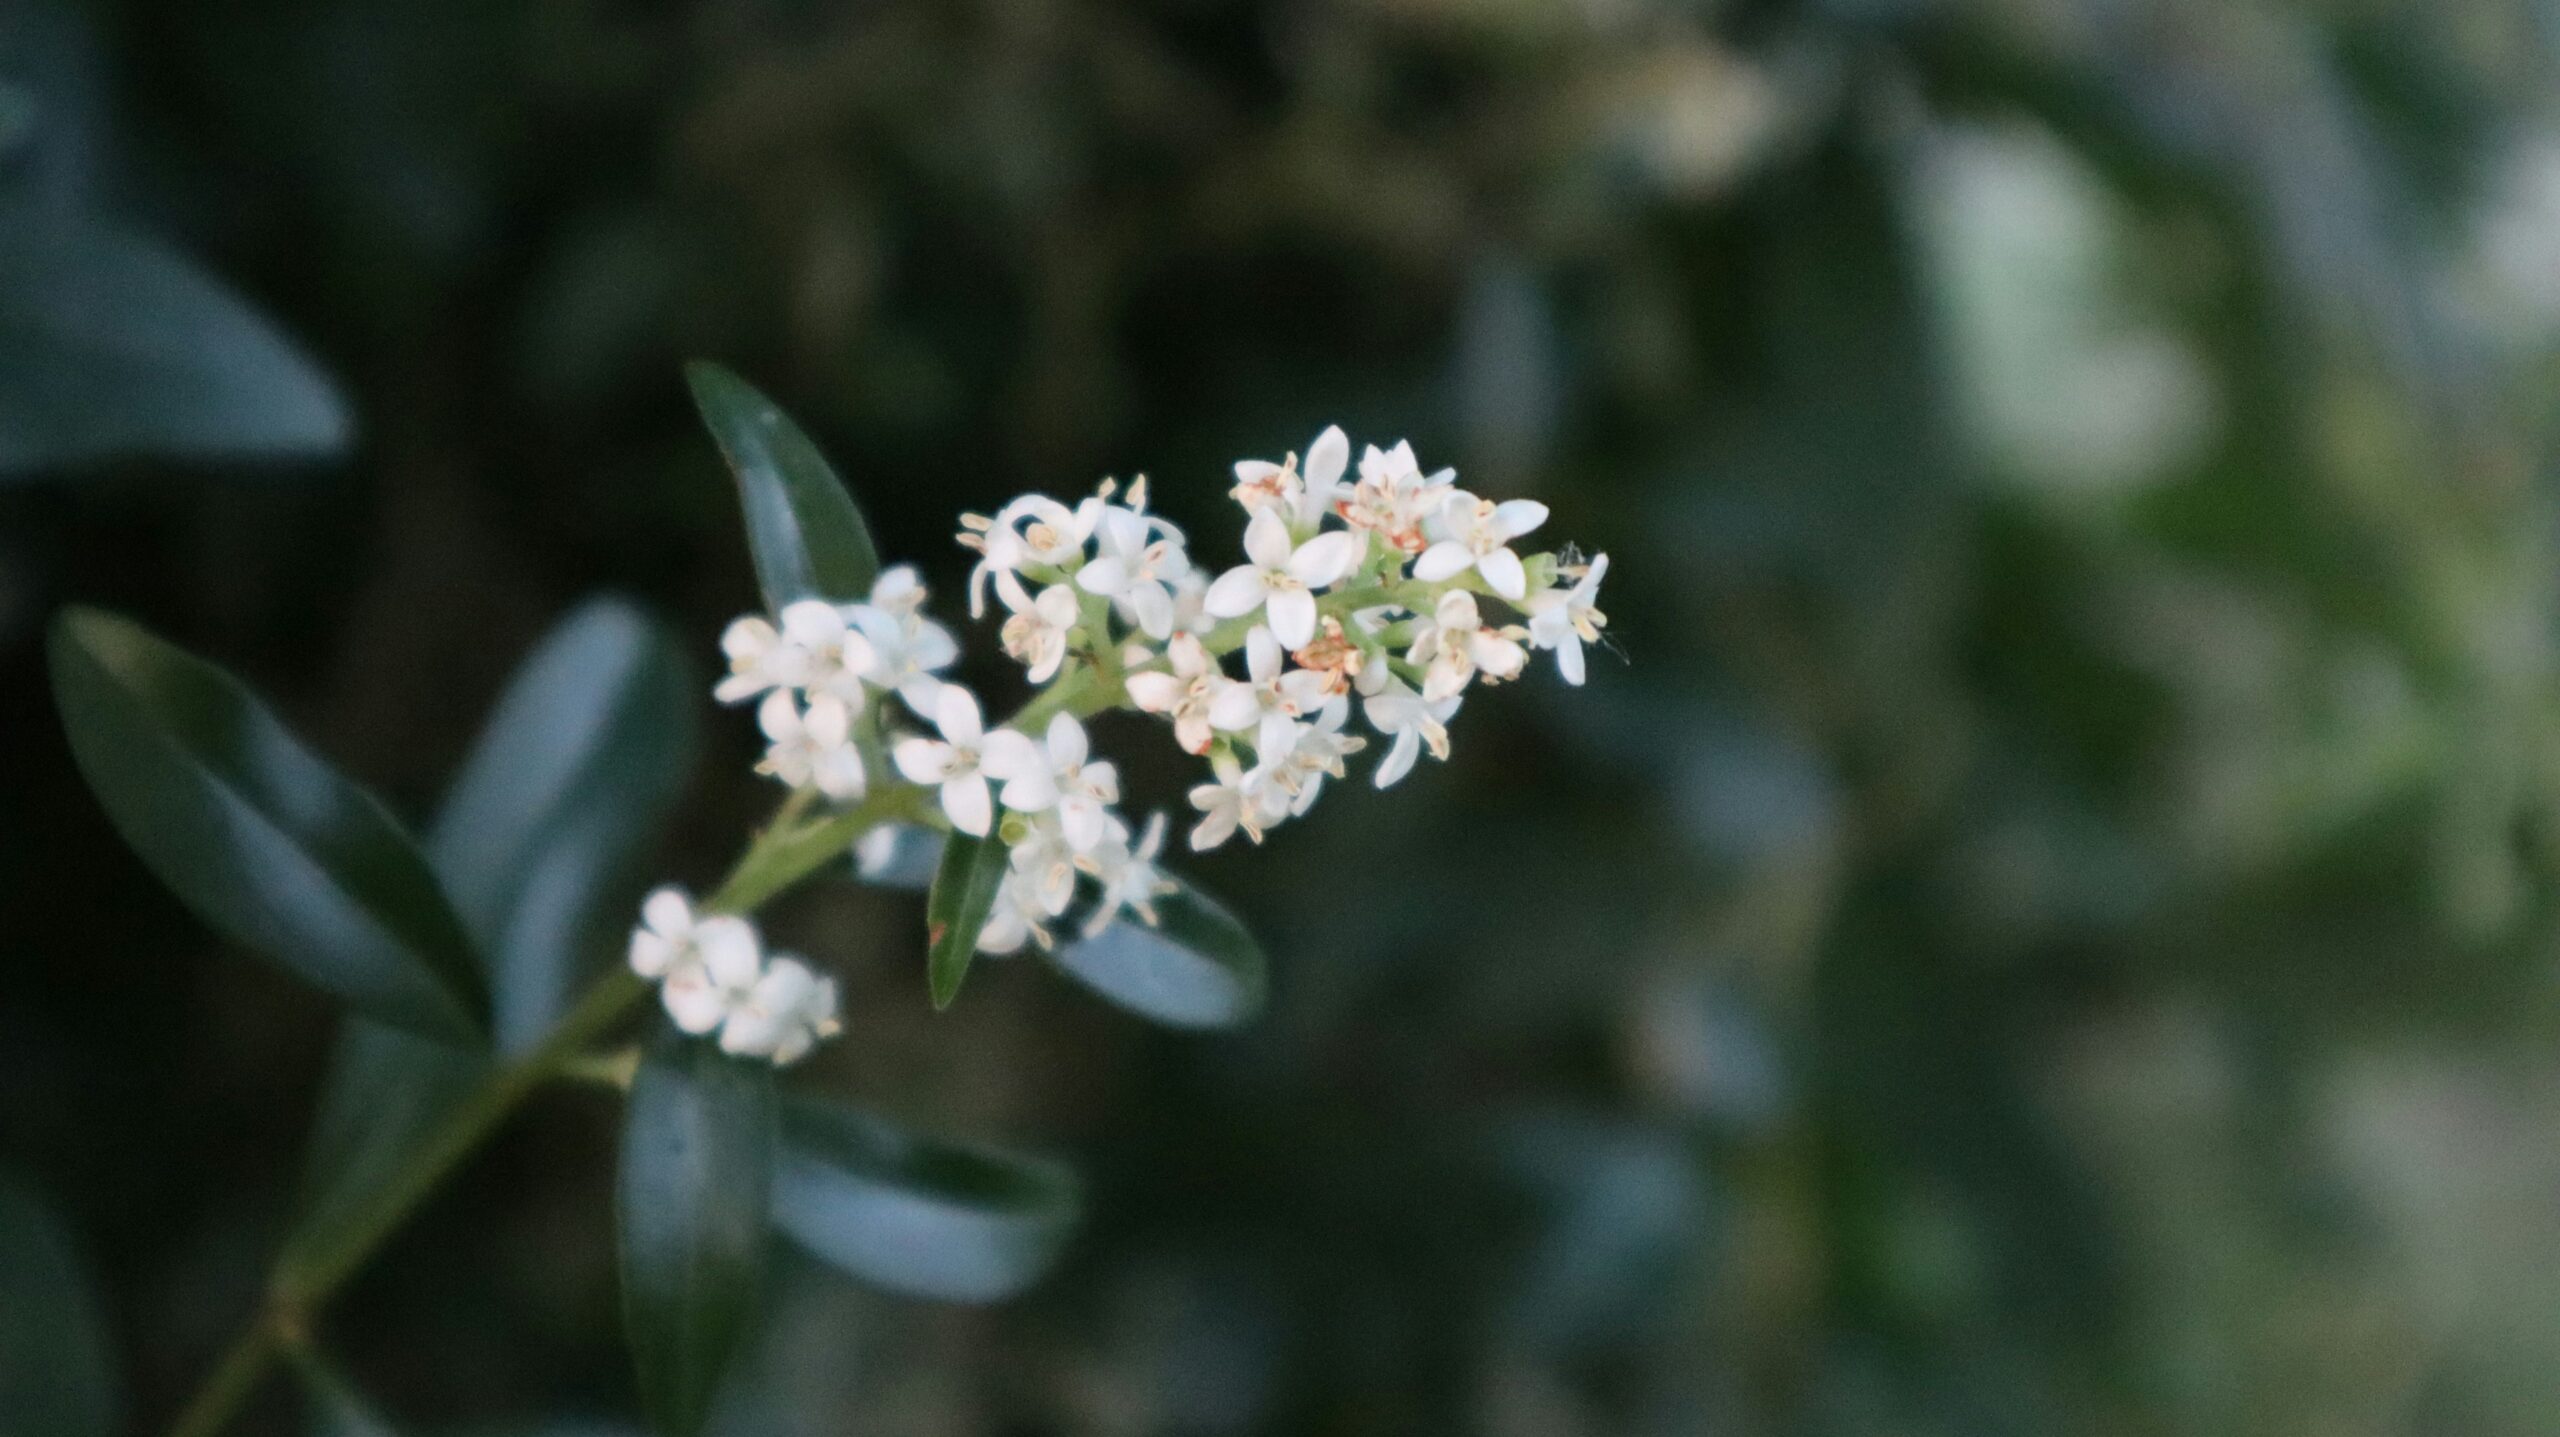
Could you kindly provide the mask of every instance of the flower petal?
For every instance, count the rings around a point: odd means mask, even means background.
[[[1313,594],[1304,589],[1289,589],[1271,593],[1267,602],[1271,633],[1285,649],[1302,648],[1313,639],[1317,627],[1318,605]]]
[[[1045,735],[1048,760],[1053,767],[1061,771],[1084,763],[1090,752],[1085,728],[1073,715],[1062,712],[1052,717]]]
[[[1415,560],[1413,572],[1415,578],[1432,583],[1442,582],[1462,572],[1474,562],[1474,556],[1466,546],[1455,541],[1445,540],[1430,546]]]
[[[1538,501],[1523,499],[1514,499],[1497,504],[1493,513],[1490,527],[1505,541],[1533,531],[1545,523],[1550,513],[1548,506]]]
[[[941,806],[956,829],[975,837],[984,837],[992,828],[993,800],[986,779],[973,771],[966,776],[943,783],[940,793]]]
[[[951,746],[939,741],[921,738],[909,738],[897,742],[892,751],[893,761],[901,774],[911,783],[925,785],[940,784],[951,770],[954,756]]]
[[[1310,490],[1331,490],[1340,479],[1346,468],[1350,455],[1349,441],[1344,431],[1337,425],[1326,428],[1310,445],[1303,465],[1302,474]]]
[[[976,743],[984,733],[980,706],[973,693],[960,684],[944,684],[937,698],[936,724],[944,738],[955,744],[966,745]]]
[[[1284,568],[1291,556],[1292,548],[1286,522],[1273,509],[1265,508],[1256,512],[1243,537],[1243,546],[1248,557],[1259,567],[1267,570]]]
[[[1351,568],[1359,553],[1359,536],[1349,531],[1337,530],[1317,535],[1298,547],[1290,557],[1287,567],[1289,573],[1311,588],[1319,588],[1332,584]]]
[[[1228,570],[1210,585],[1202,601],[1205,611],[1218,618],[1235,618],[1251,612],[1263,604],[1268,591],[1261,569],[1247,564]]]
[[[1525,595],[1526,577],[1522,560],[1509,548],[1498,548],[1482,556],[1476,561],[1478,570],[1495,591],[1506,599],[1519,600]]]

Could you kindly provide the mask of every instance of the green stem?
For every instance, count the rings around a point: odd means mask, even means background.
[[[460,1165],[540,1086],[586,1063],[594,1045],[648,996],[651,985],[621,967],[598,979],[533,1049],[490,1072],[458,1100],[375,1197],[370,1208],[331,1242],[314,1250],[288,1245],[278,1259],[265,1304],[250,1325],[236,1338],[169,1429],[169,1437],[216,1437],[286,1350],[298,1342],[325,1303]],[[920,791],[900,784],[886,788],[855,809],[807,824],[797,822],[809,799],[796,793],[750,845],[706,906],[719,911],[746,913],[843,852],[874,824],[914,815]]]

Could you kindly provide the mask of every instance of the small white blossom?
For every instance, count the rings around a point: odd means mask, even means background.
[[[1299,729],[1293,749],[1278,763],[1274,780],[1292,795],[1289,810],[1292,817],[1301,816],[1313,806],[1327,777],[1340,778],[1346,774],[1345,758],[1366,748],[1367,740],[1341,732],[1350,712],[1347,698],[1328,701],[1313,720]]]
[[[1209,718],[1215,726],[1230,731],[1253,730],[1256,753],[1263,762],[1275,762],[1294,746],[1297,717],[1324,703],[1327,676],[1314,671],[1288,668],[1280,644],[1270,630],[1257,625],[1248,635],[1245,647],[1249,678],[1222,691],[1211,703]]]
[[[1045,925],[1047,914],[1033,884],[1025,880],[1020,870],[1009,870],[999,887],[997,896],[975,946],[977,953],[1002,956],[1020,951],[1027,942],[1047,950],[1053,941]]]
[[[1359,537],[1343,529],[1321,533],[1293,546],[1287,524],[1274,507],[1257,511],[1245,530],[1244,546],[1250,562],[1227,571],[1211,584],[1203,602],[1209,615],[1234,619],[1264,608],[1271,629],[1285,647],[1296,648],[1308,642],[1316,632],[1318,608],[1313,591],[1335,583],[1358,561]]]
[[[808,656],[799,646],[786,642],[779,630],[761,614],[738,618],[724,630],[719,642],[731,670],[714,688],[714,698],[721,703],[735,703],[775,688],[796,688],[804,682],[808,671]]]
[[[1430,618],[1420,622],[1407,661],[1426,668],[1421,697],[1434,703],[1457,695],[1481,671],[1489,683],[1516,678],[1526,665],[1527,653],[1517,640],[1522,632],[1515,628],[1497,629],[1484,624],[1474,595],[1461,589],[1443,594]]]
[[[1294,452],[1277,464],[1262,460],[1240,460],[1232,467],[1237,483],[1231,495],[1253,515],[1275,509],[1295,531],[1312,531],[1331,510],[1341,491],[1340,480],[1349,459],[1349,439],[1338,425],[1324,430],[1309,447],[1303,473]]]
[[[775,955],[755,982],[729,1010],[719,1027],[719,1045],[733,1056],[769,1058],[776,1066],[787,1066],[805,1055],[817,1042],[840,1032],[838,988],[833,979],[818,976],[793,955]]]
[[[643,904],[643,928],[634,934],[629,958],[635,973],[661,981],[660,999],[671,1020],[684,1032],[700,1036],[715,1031],[755,984],[762,970],[761,944],[751,923],[729,915],[696,916],[681,891],[662,887]]]
[[[1026,495],[1011,502],[994,516],[964,515],[960,543],[983,556],[968,578],[970,617],[984,617],[986,583],[995,575],[1012,573],[1032,564],[1064,570],[1080,563],[1103,504],[1091,499],[1074,510],[1044,495]]]
[[[1023,883],[1025,892],[1044,916],[1055,917],[1064,913],[1072,900],[1079,852],[1069,839],[1055,810],[1029,815],[1028,831],[1007,853],[1011,873]]]
[[[1376,534],[1382,543],[1408,557],[1421,553],[1429,544],[1423,532],[1424,521],[1439,511],[1454,490],[1454,469],[1444,468],[1427,476],[1421,473],[1409,443],[1401,441],[1391,450],[1366,447],[1359,466],[1360,479],[1334,507],[1352,528]]]
[[[843,611],[823,600],[809,599],[786,605],[779,616],[782,640],[805,655],[805,668],[798,685],[811,694],[830,694],[858,714],[867,698],[861,681],[872,671],[876,657],[867,637],[851,628]]]
[[[814,787],[830,799],[842,801],[860,798],[867,787],[862,755],[851,739],[851,711],[831,693],[814,694],[804,709],[789,691],[776,691],[768,695],[758,712],[758,724],[770,741],[766,755],[757,768],[795,788]]]
[[[935,721],[943,739],[905,738],[896,744],[892,757],[901,774],[915,784],[938,787],[941,806],[956,830],[981,838],[989,832],[993,821],[993,799],[986,774],[1001,776],[1040,763],[1028,738],[1008,730],[986,733],[977,698],[960,684],[944,684],[939,695]]]
[[[1192,573],[1179,533],[1164,521],[1146,516],[1134,505],[1143,505],[1143,487],[1133,488],[1133,507],[1109,507],[1101,514],[1096,532],[1097,556],[1077,573],[1075,584],[1088,592],[1113,599],[1144,633],[1161,641],[1175,632],[1177,587]]]
[[[1105,930],[1124,910],[1135,915],[1150,928],[1159,923],[1153,900],[1176,891],[1177,885],[1165,877],[1155,861],[1163,845],[1167,825],[1164,814],[1151,814],[1140,837],[1132,845],[1125,823],[1111,818],[1106,836],[1081,863],[1099,881],[1100,891],[1096,905],[1084,924],[1083,933],[1089,938]]]
[[[1435,759],[1445,761],[1450,750],[1446,724],[1459,708],[1460,698],[1452,697],[1435,702],[1425,699],[1401,679],[1393,675],[1383,657],[1375,659],[1361,677],[1365,716],[1374,729],[1392,739],[1389,751],[1373,773],[1373,782],[1380,790],[1393,785],[1410,771],[1422,750],[1427,747]]]
[[[1000,641],[1005,652],[1026,666],[1029,681],[1044,684],[1061,667],[1068,648],[1068,633],[1080,618],[1074,590],[1065,584],[1046,586],[1035,599],[1029,594],[1011,572],[999,572],[995,578],[996,592],[1010,613],[1001,628]]]
[[[1176,632],[1165,652],[1171,672],[1149,670],[1129,674],[1124,683],[1132,701],[1142,711],[1166,716],[1172,721],[1178,743],[1187,751],[1196,755],[1206,754],[1213,739],[1213,712],[1218,712],[1222,696],[1243,687],[1227,676],[1193,633]],[[1224,713],[1234,715],[1233,699]]]
[[[1597,643],[1608,619],[1596,606],[1597,591],[1609,565],[1607,554],[1594,556],[1570,590],[1547,589],[1528,597],[1526,604],[1530,617],[1528,633],[1536,647],[1555,651],[1558,670],[1569,684],[1580,686],[1585,680],[1584,645]]]
[[[1002,798],[1007,808],[1028,813],[1055,809],[1066,840],[1075,853],[1085,852],[1102,839],[1105,818],[1120,796],[1115,765],[1107,761],[1089,761],[1089,740],[1083,725],[1070,714],[1060,713],[1051,718],[1045,736],[1045,750],[1033,750],[1029,767],[997,774],[1008,781]]]
[[[1531,500],[1511,500],[1498,504],[1461,491],[1453,491],[1424,525],[1425,535],[1434,541],[1415,561],[1414,577],[1437,584],[1473,567],[1497,594],[1516,602],[1526,593],[1526,574],[1521,560],[1508,546],[1509,542],[1538,528],[1548,517],[1547,505]]]
[[[850,606],[845,612],[850,623],[862,633],[873,649],[873,663],[867,676],[876,686],[897,692],[905,706],[918,717],[929,719],[935,713],[941,681],[935,676],[958,659],[958,645],[949,631],[921,614],[926,592],[911,566],[900,565],[884,571],[874,585],[868,603]]]
[[[1232,755],[1221,751],[1210,756],[1215,782],[1193,787],[1187,800],[1203,814],[1188,838],[1194,852],[1216,848],[1241,829],[1253,843],[1260,844],[1267,829],[1287,816],[1290,795],[1275,783],[1269,765],[1261,764],[1247,772]]]

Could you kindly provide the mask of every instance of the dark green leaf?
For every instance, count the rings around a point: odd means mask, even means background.
[[[0,476],[130,455],[201,456],[305,456],[337,453],[350,439],[350,417],[329,381],[261,316],[186,259],[143,235],[91,217],[0,202]]]
[[[305,1353],[295,1362],[309,1400],[310,1430],[315,1437],[398,1437],[398,1429],[340,1372],[315,1355]]]
[[[659,1437],[690,1437],[700,1429],[726,1366],[749,1329],[764,1256],[776,1138],[776,1101],[771,1066],[727,1058],[714,1045],[668,1036],[641,1065],[629,1093],[618,1183],[618,1213],[626,1337],[634,1353],[644,1409]]]
[[[806,597],[848,603],[866,598],[880,566],[862,513],[814,443],[771,400],[724,367],[700,361],[687,365],[686,376],[704,420],[737,478],[751,548],[762,591],[772,610]]]
[[[289,1275],[304,1259],[335,1250],[346,1236],[366,1223],[387,1183],[402,1170],[420,1142],[489,1070],[487,1057],[352,1016],[339,1036],[309,1141],[300,1211],[279,1263]]]
[[[955,999],[975,954],[976,943],[986,923],[1006,870],[1008,849],[1000,840],[954,833],[947,839],[927,901],[929,987],[935,1009],[945,1008]]]
[[[100,1318],[87,1279],[68,1236],[35,1194],[13,1177],[0,1174],[0,1432],[38,1434],[48,1437],[110,1437],[120,1426],[118,1391]]]
[[[49,650],[55,695],[78,765],[129,845],[206,921],[243,945],[267,954],[373,1017],[432,1036],[475,1042],[482,1031],[483,989],[468,940],[419,850],[381,803],[310,752],[238,680],[122,619],[95,610],[71,609],[56,621]]]
[[[561,622],[522,664],[485,725],[428,837],[428,856],[490,966],[492,1027],[501,1052],[521,1051],[558,1020],[606,918],[628,905],[630,873],[682,786],[693,753],[693,682],[682,654],[663,632],[627,603],[602,598],[585,604]]]
[[[1267,963],[1255,940],[1223,906],[1197,887],[1177,879],[1177,889],[1155,901],[1160,924],[1152,928],[1127,915],[1097,936],[1067,942],[1052,957],[1057,966],[1122,1007],[1173,1026],[1206,1029],[1235,1027],[1259,1014],[1267,992]]]
[[[835,1105],[794,1099],[784,1106],[784,1148],[775,1180],[773,1217],[776,1227],[813,1255],[856,1277],[906,1294],[976,1303],[1002,1298],[1028,1285],[1051,1264],[1075,1225],[1081,1203],[1077,1182],[1064,1167],[999,1151],[919,1137],[875,1116]]]

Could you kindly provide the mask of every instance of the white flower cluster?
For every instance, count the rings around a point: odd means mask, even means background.
[[[1449,723],[1471,683],[1516,679],[1533,649],[1552,650],[1567,682],[1583,682],[1585,645],[1599,641],[1606,620],[1595,604],[1608,559],[1514,551],[1548,516],[1536,501],[1491,502],[1458,487],[1452,470],[1422,473],[1408,444],[1366,449],[1350,479],[1350,440],[1328,427],[1299,459],[1237,462],[1232,497],[1247,511],[1242,563],[1216,573],[1194,566],[1181,530],[1148,510],[1143,478],[1123,492],[1111,482],[1073,508],[1043,495],[1021,496],[990,516],[963,515],[960,542],[980,556],[967,582],[972,617],[1002,605],[1001,646],[1043,690],[1015,720],[991,730],[976,694],[939,676],[957,657],[951,634],[921,615],[925,593],[911,568],[888,570],[862,604],[804,601],[734,622],[721,638],[732,670],[714,692],[725,703],[756,698],[769,748],[758,768],[801,791],[846,804],[897,781],[929,792],[953,831],[1006,845],[1007,873],[977,947],[990,954],[1051,945],[1085,878],[1093,891],[1081,930],[1091,936],[1127,914],[1154,925],[1154,901],[1175,888],[1156,865],[1166,832],[1162,814],[1135,828],[1117,811],[1121,786],[1113,764],[1093,758],[1081,715],[1121,706],[1165,718],[1183,750],[1208,759],[1212,781],[1191,789],[1193,850],[1215,848],[1240,830],[1257,843],[1271,826],[1304,813],[1368,740],[1346,732],[1355,705],[1388,747],[1372,778],[1382,789],[1408,774],[1424,750],[1446,759]],[[834,1028],[834,989],[788,958],[763,964],[743,919],[693,917],[679,894],[662,890],[633,939],[633,968],[664,980],[667,1009],[689,1033],[720,1032],[725,1047],[788,1059]],[[872,692],[893,693],[932,733],[901,731],[870,706]],[[789,1019],[770,1018],[766,984],[789,1000]],[[1507,605],[1512,622],[1487,617],[1486,604]]]
[[[1568,682],[1582,682],[1585,644],[1598,641],[1607,620],[1595,605],[1608,560],[1517,554],[1512,543],[1543,525],[1548,509],[1535,501],[1491,502],[1457,487],[1453,470],[1422,473],[1408,444],[1366,449],[1351,480],[1349,440],[1340,428],[1327,428],[1300,460],[1237,462],[1232,496],[1247,511],[1243,563],[1213,575],[1192,565],[1181,530],[1146,509],[1143,479],[1118,501],[1112,485],[1073,508],[1042,495],[1020,497],[991,517],[966,516],[960,542],[981,554],[970,580],[973,613],[982,613],[990,587],[1009,612],[1002,643],[1038,683],[1080,649],[1121,682],[1131,706],[1168,719],[1182,748],[1209,759],[1214,781],[1191,790],[1193,849],[1214,848],[1240,830],[1257,843],[1271,826],[1303,813],[1367,740],[1344,732],[1354,700],[1389,748],[1373,779],[1382,788],[1404,777],[1424,750],[1447,757],[1447,725],[1470,682],[1517,678],[1532,647],[1553,651]],[[1021,763],[1022,743],[995,734],[990,773]],[[1526,624],[1489,622],[1481,606],[1490,599],[1508,605]],[[1244,673],[1230,673],[1225,660],[1240,653]]]
[[[631,936],[627,961],[637,975],[660,983],[661,1001],[676,1026],[690,1035],[716,1035],[722,1049],[735,1056],[767,1058],[779,1066],[797,1061],[819,1041],[840,1031],[837,986],[791,954],[765,955],[755,927],[743,917],[697,914],[688,896],[672,886],[651,892],[642,907],[642,923]]]

